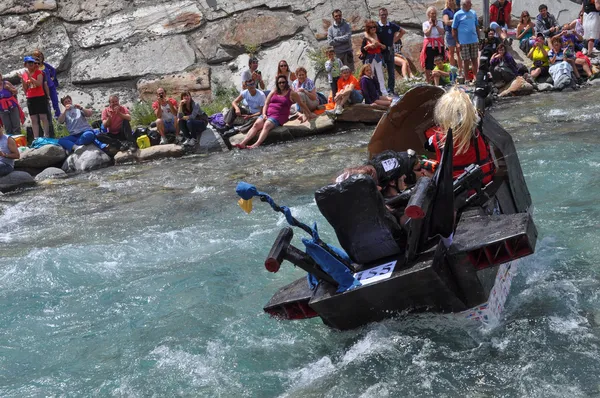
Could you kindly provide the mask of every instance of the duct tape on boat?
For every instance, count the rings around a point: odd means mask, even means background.
[[[397,159],[393,158],[389,158],[381,162],[382,167],[384,168],[385,172],[398,168],[399,166]]]
[[[359,272],[354,274],[354,278],[361,282],[362,285],[364,285],[372,283],[389,278],[392,274],[397,261],[393,261]]]

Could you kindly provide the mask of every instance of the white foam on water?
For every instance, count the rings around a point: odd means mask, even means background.
[[[195,186],[193,190],[191,192],[192,194],[203,193],[213,192],[215,191],[215,187],[213,186]]]

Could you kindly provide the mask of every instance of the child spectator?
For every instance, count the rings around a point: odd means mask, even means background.
[[[325,69],[328,75],[328,81],[330,85],[332,98],[335,98],[337,91],[337,82],[340,76],[341,72],[340,72],[343,65],[342,61],[336,57],[334,49],[331,47],[326,50],[328,59],[325,63]]]
[[[444,63],[443,57],[439,55],[434,57],[434,62],[435,66],[432,72],[432,76],[434,80],[434,84],[437,86],[444,86],[450,84],[450,74],[452,66],[448,63]]]
[[[387,96],[382,96],[377,80],[373,79],[373,73],[371,65],[365,63],[360,70],[360,84],[364,98],[365,104],[369,104],[375,107],[386,109],[391,105],[392,99]]]

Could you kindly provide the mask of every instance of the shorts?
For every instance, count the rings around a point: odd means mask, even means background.
[[[363,102],[364,98],[360,90],[353,90],[352,93],[351,93],[348,101],[350,104],[361,103]]]
[[[469,44],[461,44],[460,47],[460,53],[462,60],[471,60],[475,59],[475,61],[478,57],[478,43],[473,43]]]
[[[33,115],[48,114],[48,105],[47,98],[44,96],[37,97],[27,98],[27,106],[29,115]]]
[[[443,57],[444,57],[445,53],[444,49],[442,46],[441,50],[436,46],[434,47],[426,47],[425,69],[430,71],[434,69],[434,58],[439,55]]]
[[[172,119],[168,120],[163,120],[164,126],[164,132],[167,133],[176,133],[175,123],[175,119]]]
[[[449,47],[455,47],[456,45],[456,41],[450,32],[446,32],[445,36],[446,46]]]
[[[276,119],[272,117],[267,117],[267,121],[269,121],[275,125],[275,127],[277,127],[281,126],[281,123]],[[259,119],[263,119],[264,118],[262,114],[261,116],[260,114]]]
[[[583,24],[584,34],[583,36],[584,40],[595,39],[600,39],[600,12],[591,12],[589,13],[585,13],[583,19]]]

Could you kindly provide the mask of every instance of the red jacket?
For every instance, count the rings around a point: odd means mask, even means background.
[[[500,14],[500,5],[499,1],[495,1],[490,7],[490,22],[498,22]],[[503,9],[504,19],[504,24],[508,24],[510,17],[512,6],[511,1],[505,0]]]

